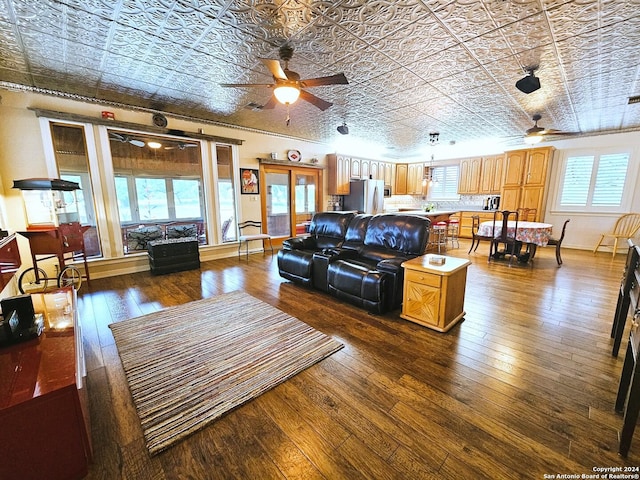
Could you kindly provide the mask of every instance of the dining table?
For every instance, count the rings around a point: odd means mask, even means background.
[[[513,236],[515,230],[515,239],[523,244],[527,245],[526,251],[528,255],[527,260],[529,261],[533,259],[535,255],[537,246],[546,246],[552,234],[553,225],[548,223],[539,222],[521,221],[517,222],[517,232],[516,230],[516,221],[509,221],[507,224],[507,236]],[[477,234],[480,236],[497,238],[501,236],[502,232],[502,221],[496,221],[494,227],[494,220],[486,221],[480,223]]]

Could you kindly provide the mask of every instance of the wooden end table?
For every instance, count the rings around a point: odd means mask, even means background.
[[[429,264],[429,259],[435,255],[427,254],[402,263],[404,270],[404,285],[401,317],[440,332],[446,332],[465,316],[464,302],[467,268],[471,261],[454,257],[445,257],[445,263],[441,266]]]

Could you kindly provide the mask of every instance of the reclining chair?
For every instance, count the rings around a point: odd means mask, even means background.
[[[309,228],[309,236],[291,238],[283,242],[283,248],[278,253],[277,257],[279,272],[282,277],[304,286],[313,286],[313,254],[326,249],[338,248],[343,244],[348,225],[355,214],[351,212],[321,212],[314,215]]]

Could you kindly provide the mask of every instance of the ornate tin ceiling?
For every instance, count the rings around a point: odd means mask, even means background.
[[[477,140],[489,137],[516,138],[533,125],[532,114],[541,113],[540,126],[574,132],[621,131],[640,128],[640,104],[628,105],[628,97],[639,94],[640,1],[488,0],[349,0],[327,1],[295,0],[0,0],[0,82],[33,88],[243,126],[331,143],[338,135],[335,128],[346,120],[351,136],[393,147],[398,154],[408,154],[429,143],[429,132],[440,132],[440,142]],[[291,125],[286,126],[286,106],[262,111],[272,92],[265,88],[221,88],[219,83],[271,83],[273,79],[259,57],[278,59],[278,48],[287,42],[296,49],[288,67],[306,78],[345,72],[350,85],[314,87],[308,91],[335,104],[324,112],[301,100],[290,107]],[[523,68],[536,65],[542,88],[528,95],[517,90],[514,83],[525,75]]]

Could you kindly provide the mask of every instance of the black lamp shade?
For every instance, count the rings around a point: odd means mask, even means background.
[[[349,130],[347,126],[345,125],[341,125],[337,127],[337,131],[341,134],[343,135],[347,135],[349,132]]]

